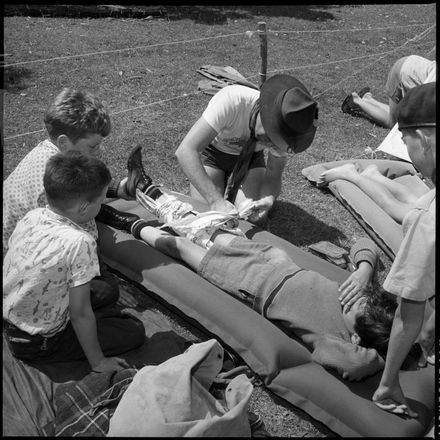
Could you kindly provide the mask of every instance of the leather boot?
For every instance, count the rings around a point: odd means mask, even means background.
[[[143,192],[152,184],[152,180],[146,173],[143,167],[142,160],[142,146],[138,144],[132,151],[129,156],[127,163],[128,175],[128,179],[126,185],[126,191],[129,196],[136,198],[136,188]]]
[[[120,211],[108,205],[102,204],[99,212],[95,219],[95,220],[108,225],[116,229],[122,230],[126,231],[130,233],[132,224],[141,218],[136,214],[125,212]]]

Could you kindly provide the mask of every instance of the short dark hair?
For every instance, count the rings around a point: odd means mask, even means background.
[[[63,153],[57,153],[48,160],[43,178],[43,182],[48,202],[51,205],[61,209],[66,207],[74,201],[83,199],[90,202],[99,197],[103,190],[110,182],[112,178],[110,172],[104,163],[100,160],[96,158],[87,156],[77,151],[70,151]]]
[[[389,340],[395,312],[397,306],[397,302],[382,290],[366,292],[366,301],[363,313],[358,316],[354,325],[354,329],[360,339],[360,345],[369,348],[374,348],[381,356],[385,358],[387,352]]]
[[[44,117],[44,122],[49,135],[52,140],[63,134],[67,136],[72,143],[76,143],[77,141],[90,135],[97,134],[105,137],[111,132],[111,126],[110,117],[100,100],[90,93],[76,90],[69,88],[64,88],[56,97],[54,101],[47,110]]]

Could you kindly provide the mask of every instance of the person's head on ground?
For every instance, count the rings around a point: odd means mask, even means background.
[[[47,161],[43,182],[47,200],[51,209],[77,223],[84,223],[96,217],[105,198],[108,186],[111,180],[110,172],[104,163],[100,160],[91,156],[87,156],[77,151],[68,151],[64,153],[57,153]]]
[[[403,140],[407,147],[408,153],[415,167],[426,177],[431,178],[435,183],[436,159],[436,83],[432,82],[415,87],[409,91],[398,105],[397,110],[397,118],[399,130],[401,131]]]
[[[352,330],[352,342],[358,345],[368,348],[374,348],[382,357],[386,357],[390,335],[397,303],[383,292],[370,292],[365,293],[355,304],[350,311],[352,315],[352,328],[348,330]]]
[[[100,147],[103,139],[108,136],[111,130],[111,124],[109,115],[100,100],[90,93],[68,88],[64,88],[56,97],[45,113],[44,122],[51,141],[63,152],[71,150],[76,150],[90,156],[95,156],[99,157],[101,153]]]
[[[263,132],[259,134],[256,126],[256,137],[260,136],[261,140],[274,144],[279,152],[293,152],[298,153],[307,149],[311,144],[315,136],[318,116],[318,105],[304,85],[296,78],[284,74],[271,77],[262,85],[260,95],[260,115]]]

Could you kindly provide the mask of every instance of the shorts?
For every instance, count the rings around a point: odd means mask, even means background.
[[[255,242],[243,237],[237,237],[227,246],[214,244],[203,258],[198,269],[198,274],[213,284],[247,303],[260,313],[261,306],[278,288],[284,281],[286,277],[292,276],[303,269],[296,265],[285,252],[266,243]]]
[[[236,163],[237,163],[238,155],[235,155],[222,152],[210,144],[201,154],[201,158],[203,165],[207,166],[224,171],[226,180],[232,172]],[[264,168],[266,167],[264,155],[264,149],[254,153],[250,160],[249,169],[258,168]]]
[[[389,72],[385,88],[385,92],[390,99],[397,104],[410,89],[415,87],[424,83],[432,72],[435,62],[431,61],[419,56],[413,55],[403,57],[396,61]]]

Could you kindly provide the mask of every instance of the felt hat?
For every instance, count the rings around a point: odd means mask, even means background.
[[[260,114],[263,127],[268,137],[276,146],[285,151],[298,153],[308,148],[313,141],[316,131],[318,107],[317,103],[312,97],[306,87],[297,79],[289,75],[282,74],[273,76],[263,83],[260,92]]]
[[[406,128],[412,128],[436,126],[436,82],[431,82],[411,88],[397,106],[397,120],[399,130]]]

